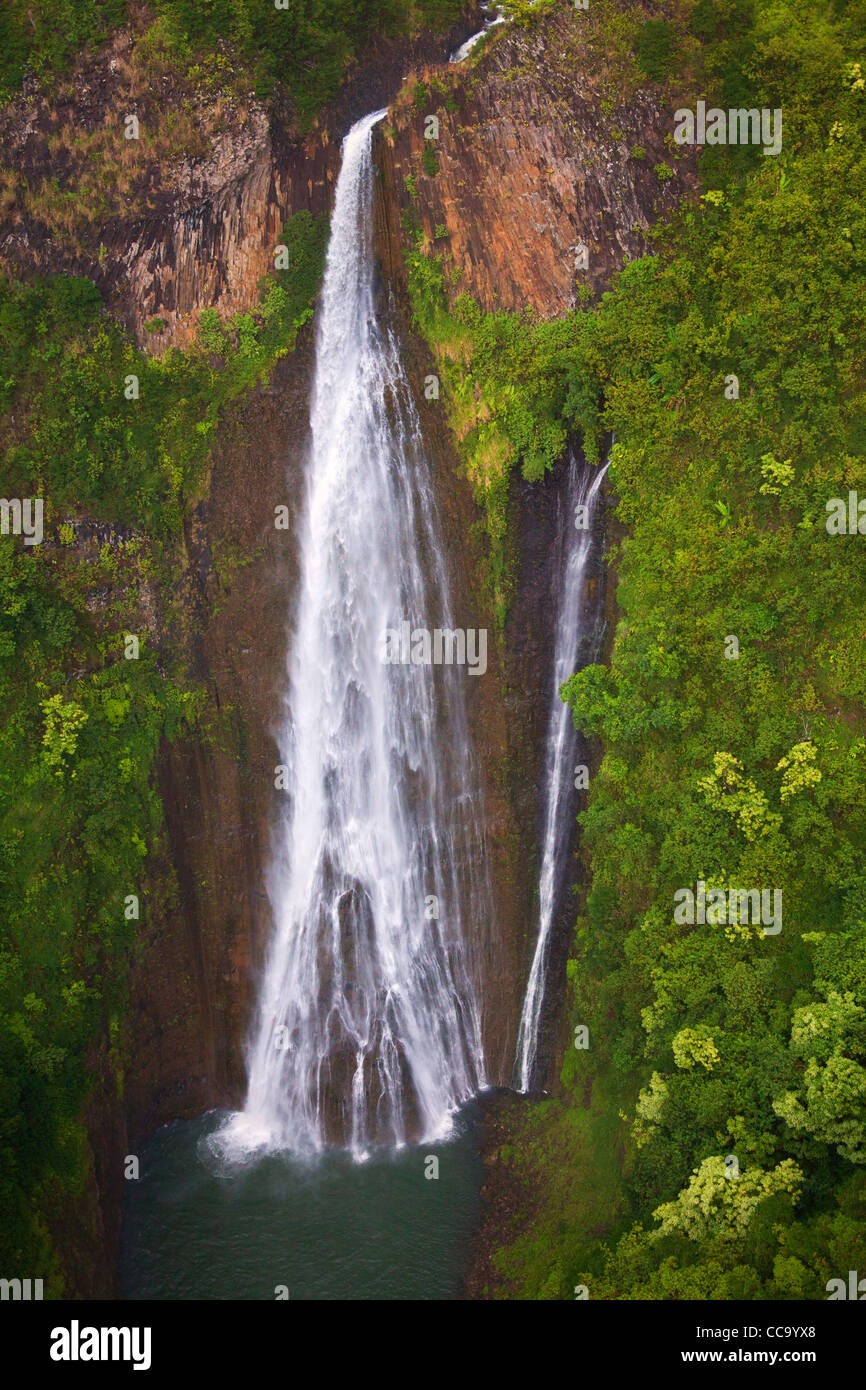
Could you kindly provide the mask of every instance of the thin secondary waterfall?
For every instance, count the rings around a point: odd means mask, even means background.
[[[385,110],[359,120],[344,140],[319,316],[306,495],[300,538],[300,588],[290,649],[280,752],[288,793],[268,886],[275,921],[250,1051],[246,1102],[222,1136],[227,1149],[315,1151],[336,1142],[362,1156],[370,1146],[444,1137],[456,1109],[486,1083],[470,934],[487,914],[482,832],[464,704],[466,668],[386,663],[383,658],[385,630],[453,627],[436,507],[416,413],[393,334],[378,312],[374,290],[372,135]]]
[[[565,509],[560,525],[554,574],[562,577],[555,586],[560,595],[555,638],[554,667],[546,747],[538,935],[520,1020],[515,1067],[517,1088],[522,1092],[530,1091],[534,1079],[541,1019],[546,993],[552,928],[565,874],[565,853],[569,837],[569,824],[573,806],[575,731],[570,709],[559,697],[559,690],[578,664],[582,642],[591,635],[594,615],[584,596],[593,545],[593,522],[606,466],[597,470],[580,470],[575,458],[571,458]]]

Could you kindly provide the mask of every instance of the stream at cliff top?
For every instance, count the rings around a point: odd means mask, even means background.
[[[306,1163],[281,1155],[264,1156],[245,1168],[223,1169],[206,1141],[224,1118],[216,1111],[195,1121],[165,1126],[142,1147],[140,1180],[128,1182],[119,1271],[123,1299],[187,1300],[275,1300],[277,1286],[287,1287],[289,1300],[459,1300],[480,1210],[481,1163],[478,1152],[477,1107],[472,1103],[458,1116],[455,1137],[445,1144],[397,1149],[360,1164],[338,1150]],[[439,1159],[439,1178],[425,1178],[425,1165],[431,1155]]]

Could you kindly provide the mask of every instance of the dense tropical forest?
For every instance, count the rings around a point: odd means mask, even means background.
[[[777,158],[753,146],[710,146],[700,155],[700,193],[652,231],[653,251],[625,266],[604,294],[555,319],[485,310],[461,289],[447,250],[425,238],[411,207],[402,224],[412,321],[436,360],[446,409],[484,523],[487,595],[504,641],[516,565],[510,512],[516,479],[542,480],[574,442],[592,463],[608,456],[618,535],[606,558],[619,618],[608,656],[573,675],[561,692],[595,751],[588,803],[580,816],[581,888],[569,961],[569,1038],[588,1028],[589,1046],[567,1045],[556,1095],[515,1112],[498,1160],[517,1190],[533,1194],[523,1217],[501,1235],[496,1296],[543,1299],[749,1299],[823,1298],[827,1279],[863,1266],[866,1219],[866,684],[864,538],[828,529],[828,503],[866,489],[866,209],[866,0],[834,0],[815,9],[786,0],[670,0],[650,19],[641,6],[591,0],[586,17],[614,102],[651,83],[667,103],[782,108],[785,140]],[[45,1214],[81,1189],[90,1164],[83,1117],[94,1047],[108,1038],[117,1092],[122,1095],[128,972],[150,901],[172,906],[155,766],[161,744],[183,731],[218,739],[219,714],[165,640],[128,658],[143,600],[154,587],[171,594],[181,561],[184,522],[201,494],[224,409],[269,375],[311,320],[324,264],[326,221],[299,211],[283,229],[293,269],[268,275],[257,310],[225,321],[204,310],[193,348],[146,354],[108,314],[92,281],[64,275],[0,280],[0,385],[4,496],[46,496],[44,546],[0,537],[0,740],[0,1193],[3,1265],[46,1270],[52,1296],[66,1289]],[[451,25],[462,8],[452,0],[292,0],[289,26],[274,7],[229,0],[151,0],[152,21],[136,39],[143,61],[171,64],[204,90],[251,84],[260,100],[286,103],[306,130],[370,38]],[[127,18],[126,0],[11,0],[0,16],[0,98],[12,101],[24,80],[59,84],[82,47],[99,48]],[[709,890],[756,886],[782,891],[782,929],[677,922],[674,895],[703,881]],[[419,92],[418,111],[448,111],[457,71]],[[502,7],[529,29],[560,0]],[[103,523],[123,544],[75,549]]]

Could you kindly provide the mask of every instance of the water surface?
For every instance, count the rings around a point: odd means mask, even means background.
[[[127,1183],[120,1263],[121,1295],[127,1299],[194,1300],[274,1300],[276,1286],[285,1285],[292,1300],[458,1299],[479,1214],[482,1171],[478,1148],[477,1108],[471,1104],[458,1118],[455,1137],[446,1143],[384,1151],[359,1164],[338,1150],[309,1163],[271,1154],[241,1169],[226,1170],[208,1148],[207,1139],[226,1118],[215,1111],[195,1121],[171,1124],[158,1131],[141,1151],[141,1178]],[[439,1179],[423,1176],[430,1156],[439,1158]]]

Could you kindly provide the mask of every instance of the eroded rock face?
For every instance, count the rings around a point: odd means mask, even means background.
[[[283,222],[298,211],[330,212],[342,137],[358,117],[388,103],[410,70],[447,52],[478,24],[475,4],[466,3],[464,20],[449,35],[383,40],[356,61],[339,96],[323,110],[312,129],[302,133],[287,107],[265,108],[250,91],[208,98],[177,74],[142,59],[131,30],[119,30],[105,51],[80,57],[68,83],[56,82],[46,94],[30,79],[21,96],[0,111],[0,269],[16,275],[62,273],[88,276],[101,288],[111,313],[125,323],[141,347],[156,353],[193,342],[200,310],[215,306],[222,318],[256,309],[261,278],[272,268]],[[125,138],[126,120],[133,115],[139,120],[139,139]],[[158,332],[145,328],[157,319],[165,326]]]
[[[480,59],[465,66],[426,69],[418,76],[431,95],[417,103],[408,90],[393,108],[383,157],[395,208],[414,211],[429,243],[446,257],[453,295],[468,292],[488,311],[533,309],[546,318],[574,309],[582,285],[597,295],[625,262],[647,252],[647,228],[696,184],[693,152],[677,160],[664,140],[673,129],[673,113],[660,107],[654,91],[637,89],[617,101],[594,69],[585,41],[587,19],[582,11],[561,10],[528,27],[494,30]],[[425,139],[427,116],[439,119],[439,139]],[[424,150],[438,160],[438,173],[424,172]],[[435,90],[437,82],[454,88],[450,99]],[[587,268],[581,268],[580,245],[587,249]]]
[[[222,319],[256,307],[259,282],[274,267],[274,256],[285,220],[302,208],[318,214],[329,210],[335,168],[328,144],[318,141],[298,141],[276,149],[264,113],[259,110],[244,140],[228,151],[218,150],[204,171],[188,160],[182,172],[190,206],[160,218],[150,218],[130,226],[116,224],[107,230],[105,242],[118,271],[117,304],[139,344],[161,351],[167,346],[186,346],[194,340],[201,308],[218,307]],[[161,318],[166,328],[155,336],[147,333],[144,324]],[[242,173],[233,174],[239,144],[243,148]],[[220,180],[220,167],[225,157],[229,177]]]
[[[29,192],[6,210],[0,233],[0,264],[16,274],[61,272],[89,276],[103,291],[109,310],[129,328],[139,345],[154,353],[193,342],[200,310],[216,306],[223,318],[257,306],[261,278],[272,269],[283,223],[296,211],[328,212],[340,153],[327,128],[304,137],[272,119],[252,95],[221,110],[205,103],[194,104],[186,147],[175,151],[158,128],[137,73],[126,64],[119,39],[113,48],[91,63],[72,101],[51,103],[39,92],[30,92],[0,115],[0,138],[7,160],[13,160]],[[124,112],[141,112],[139,140],[125,141]],[[81,215],[67,226],[59,197],[72,193]],[[100,168],[96,189],[91,188],[87,157]],[[158,94],[170,105],[179,103],[183,94],[173,90]],[[162,319],[163,331],[147,331],[145,324]]]

